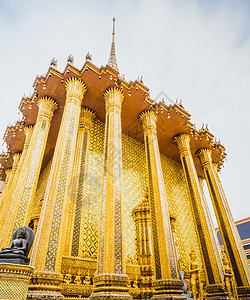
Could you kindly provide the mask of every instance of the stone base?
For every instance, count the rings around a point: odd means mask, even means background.
[[[95,300],[100,299],[104,300],[108,299],[121,300],[128,300],[132,299],[131,294],[130,296],[128,292],[127,281],[128,276],[123,274],[119,275],[120,274],[103,274],[99,275],[94,276],[94,284],[93,293],[90,297],[91,300]]]
[[[191,299],[184,296],[185,295],[181,296],[176,296],[166,295],[164,296],[154,296],[151,298],[149,299],[152,299],[157,300],[155,299],[164,300],[179,299],[183,299],[187,300],[185,299]]]
[[[45,271],[37,271],[39,272],[34,272],[31,282],[32,282],[28,290],[28,295],[27,299],[58,299],[63,298],[63,295],[61,294],[62,290],[61,286],[60,286],[63,280],[63,275],[58,273]]]
[[[232,300],[227,297],[208,297],[205,299],[214,300]]]
[[[183,290],[182,288],[183,284],[181,280],[177,279],[171,279],[167,280],[157,280],[153,282],[153,287],[155,291],[155,293],[151,299],[153,300],[173,299],[186,299],[188,298],[183,295]]]
[[[229,299],[227,294],[223,286],[221,285],[216,284],[212,285],[208,285],[206,288],[206,298],[210,300],[225,300]]]
[[[92,293],[93,286],[92,285],[76,284],[66,284],[64,283],[61,285],[62,289],[62,293],[67,299],[70,298],[70,299],[75,297],[76,298],[89,298]]]
[[[237,289],[238,297],[243,300],[248,299],[250,299],[250,286],[244,286],[240,287],[237,287]]]
[[[1,263],[5,264],[9,264],[24,265],[29,265],[30,258],[27,257],[23,255],[10,253],[0,253],[0,265]]]
[[[9,299],[22,300],[27,298],[28,288],[33,270],[33,268],[29,266],[25,265],[21,265],[9,264],[0,263],[0,299],[5,299],[5,300]]]

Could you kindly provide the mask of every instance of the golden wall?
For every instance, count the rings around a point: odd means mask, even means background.
[[[178,256],[181,263],[185,269],[188,269],[189,255],[192,243],[200,261],[200,253],[198,247],[198,241],[196,235],[194,221],[186,187],[184,175],[181,164],[166,157],[167,156],[161,155],[164,177],[169,204],[170,214],[173,219]],[[126,255],[136,259],[135,238],[135,225],[132,216],[132,209],[140,203],[147,192],[147,174],[145,150],[144,145],[133,139],[123,134],[122,138],[123,156],[123,217],[124,229],[123,236]],[[81,241],[82,247],[80,257],[93,259],[97,258],[98,234],[100,219],[103,158],[104,128],[104,124],[98,120],[95,120],[91,132],[91,143],[89,157],[89,163],[85,195],[83,201],[85,210],[84,212],[83,241]],[[43,199],[44,194],[50,167],[50,163],[42,173],[39,180],[36,196],[36,204],[33,211],[37,211],[36,206],[39,206],[40,200]],[[70,184],[73,182],[73,177]]]

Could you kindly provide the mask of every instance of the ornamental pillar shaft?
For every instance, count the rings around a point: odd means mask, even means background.
[[[179,148],[180,156],[184,172],[190,200],[196,227],[197,236],[199,241],[200,250],[202,255],[202,259],[205,271],[207,284],[207,291],[216,298],[221,297],[224,293],[221,287],[223,283],[222,267],[220,254],[214,233],[214,228],[212,228],[211,219],[203,192],[201,188],[190,149],[190,137],[186,134],[181,134],[173,138]]]
[[[26,155],[31,139],[33,132],[34,127],[32,126],[28,126],[24,128],[24,131],[26,135],[24,146],[18,165],[13,179],[12,181],[11,188],[10,186],[7,194],[6,192],[3,198],[1,216],[0,226],[1,230],[1,234],[0,236],[2,236],[2,232],[11,205],[12,197],[11,197],[15,190],[22,170],[23,165]]]
[[[28,225],[32,205],[39,177],[47,140],[52,117],[54,112],[58,105],[52,98],[43,97],[38,102],[39,109],[37,119],[28,150],[27,154],[26,154],[22,170],[15,190],[12,196],[12,201],[10,211],[5,224],[4,233],[2,237],[1,245],[8,245],[14,231],[24,225]]]
[[[9,189],[9,185],[11,180],[12,170],[12,168],[9,168],[5,170],[6,177],[5,180],[4,188],[2,194],[3,197],[6,193],[6,189],[7,190]]]
[[[121,205],[122,195],[122,151],[121,128],[121,107],[123,98],[123,94],[118,89],[109,89],[104,95],[105,99],[106,111],[104,158],[103,184],[102,199],[101,225],[98,268],[98,274],[108,273],[109,274],[124,274],[125,270],[122,243]]]
[[[70,240],[71,246],[67,245],[65,251],[65,256],[83,257],[81,251],[83,248],[82,241],[83,243],[83,226],[84,218],[86,211],[85,204],[85,194],[87,178],[88,170],[88,166],[90,146],[91,130],[95,114],[94,112],[87,108],[81,108],[81,110],[77,140],[76,150],[74,164],[74,169],[73,182],[71,194],[71,205],[69,219],[68,241]]]
[[[211,227],[211,233],[214,237],[213,240],[215,240],[217,245],[216,250],[219,256],[221,257],[219,241],[218,241],[215,230],[214,231],[215,226],[214,226],[210,211],[209,210],[208,204],[206,199],[203,186],[204,186],[204,180],[203,178],[199,176],[198,178],[203,199],[204,199],[203,203],[205,208],[209,226],[210,229]]]
[[[5,186],[3,191],[2,193],[2,197],[0,203],[0,213],[2,212],[3,208],[4,205],[4,211],[7,207],[6,200],[6,199],[9,195],[9,192],[11,188],[12,184],[18,165],[21,155],[21,153],[15,153],[13,156],[13,162],[12,169],[8,169],[5,171],[8,171],[8,175],[6,174]]]
[[[147,111],[140,114],[140,118],[143,127],[146,155],[148,175],[149,200],[150,204],[153,253],[154,273],[155,281],[153,284],[156,291],[154,298],[169,296],[182,297],[182,284],[179,279],[173,241],[173,238],[171,230],[170,218],[167,199],[161,163],[156,130],[156,125],[157,115],[151,111]]]
[[[70,204],[70,191],[72,182],[73,168],[78,128],[82,101],[86,88],[85,84],[79,79],[73,78],[69,78],[66,83],[66,101],[55,149],[47,185],[40,217],[31,257],[31,265],[35,267],[37,271],[37,281],[39,284],[39,274],[47,273],[51,274],[60,273],[61,269],[61,259],[64,249],[68,226],[68,219]],[[60,275],[58,275],[58,285],[60,282]],[[43,249],[42,254],[40,249]]]
[[[122,207],[121,209],[122,197],[123,177],[122,170],[122,143],[121,120],[121,110],[122,102],[124,97],[122,92],[116,88],[111,88],[104,93],[106,113],[104,149],[104,164],[102,190],[102,198],[101,219],[99,245],[99,252],[97,274],[94,278],[94,290],[91,299],[100,299],[104,297],[121,299],[127,299],[131,298],[128,293],[123,244],[122,232],[123,228],[122,223]]]
[[[13,156],[13,163],[10,175],[9,174],[9,178],[7,184],[7,189],[5,188],[3,192],[3,196],[8,193],[8,192],[11,188],[12,183],[15,176],[16,171],[20,160],[21,154],[22,153],[15,153]]]
[[[6,177],[5,180],[5,185],[2,194],[0,198],[0,213],[1,217],[0,220],[0,224],[6,219],[2,219],[2,215],[4,214],[4,207],[8,206],[7,205],[6,200],[8,194],[9,188],[9,180],[13,169],[9,168],[5,170]],[[1,226],[0,228],[2,228]]]
[[[199,157],[204,171],[209,190],[216,216],[224,247],[231,264],[235,277],[238,288],[239,296],[244,289],[248,291],[248,295],[250,295],[250,277],[249,268],[245,253],[234,221],[231,212],[218,175],[217,168],[212,164],[211,149],[203,148],[198,150],[197,154]]]

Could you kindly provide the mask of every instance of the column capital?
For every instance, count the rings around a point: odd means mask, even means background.
[[[146,131],[146,129],[150,129],[154,131],[156,131],[156,122],[158,117],[156,113],[154,111],[150,110],[148,110],[141,112],[139,115],[139,120],[141,121],[143,128],[144,131]]]
[[[86,107],[82,107],[81,109],[80,116],[79,124],[79,128],[82,128],[87,127],[89,130],[92,127],[94,118],[95,118],[96,113],[92,110]]]
[[[34,125],[28,125],[30,126],[26,126],[24,129],[24,132],[26,136],[25,143],[26,144],[30,142],[33,132],[34,128]]]
[[[57,101],[56,101],[51,97],[50,97],[44,96],[46,97],[41,97],[38,101],[37,103],[39,107],[40,110],[43,109],[54,112],[58,107],[58,105]],[[40,114],[40,111],[39,112]]]
[[[196,150],[196,154],[200,159],[202,166],[204,166],[209,163],[212,163],[211,153],[212,151],[208,148],[200,148],[197,152]]]
[[[183,133],[179,134],[175,136],[174,135],[173,142],[176,143],[180,152],[181,153],[186,150],[186,151],[190,150],[190,136],[186,133]]]
[[[66,98],[66,102],[72,102],[73,100],[73,99],[77,98],[77,100],[81,102],[85,93],[87,89],[86,85],[85,84],[82,80],[77,78],[72,77],[67,79],[65,86],[67,94]]]
[[[53,98],[49,97],[43,97],[39,99],[37,104],[38,104],[39,107],[38,118],[46,118],[50,121],[51,121],[54,111],[58,108],[58,104]]]
[[[105,91],[103,95],[105,100],[106,110],[107,112],[110,107],[114,107],[120,110],[121,110],[121,108],[122,102],[124,98],[124,94],[123,93],[120,89],[115,87],[111,87]]]

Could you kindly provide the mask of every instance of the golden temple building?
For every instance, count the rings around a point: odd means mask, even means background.
[[[163,101],[157,102],[150,98],[149,90],[140,79],[128,82],[120,75],[116,59],[114,36],[114,29],[110,57],[106,66],[99,68],[94,65],[89,54],[81,70],[75,67],[71,55],[63,72],[57,71],[57,62],[53,59],[45,76],[37,76],[33,85],[34,91],[30,97],[23,97],[19,107],[24,118],[13,126],[8,126],[4,136],[8,151],[0,156],[2,180],[6,182],[0,199],[0,248],[9,247],[14,231],[23,226],[34,229],[35,237],[29,256],[32,269],[28,286],[28,299],[76,299],[80,298],[103,299],[187,299],[191,292],[193,299],[250,299],[250,273],[248,263],[218,173],[226,156],[224,146],[217,142],[206,126],[197,130],[190,120],[191,116],[180,103],[166,105]],[[224,246],[225,252],[222,256],[203,190],[203,184],[207,184]],[[22,294],[22,281],[13,285],[5,280],[6,290],[16,290],[17,296]],[[10,272],[14,277],[19,269],[12,265]],[[0,290],[4,286],[0,277]]]

